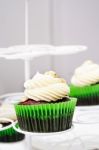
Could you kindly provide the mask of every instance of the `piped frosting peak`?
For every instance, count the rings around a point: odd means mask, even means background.
[[[27,98],[32,99],[36,101],[56,101],[65,97],[69,95],[70,90],[65,80],[61,78],[58,77],[55,72],[51,71],[50,72],[46,72],[45,74],[36,73],[36,75],[30,80],[26,81],[24,85],[25,89],[24,93]]]
[[[76,69],[73,76],[71,80],[71,83],[76,86],[79,86],[80,87],[89,85],[94,84],[98,82],[99,82],[99,65],[89,60],[85,62],[81,65],[81,66]]]

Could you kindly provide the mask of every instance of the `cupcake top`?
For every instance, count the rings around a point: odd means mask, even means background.
[[[46,74],[44,75],[49,75],[56,78],[60,78],[59,77],[54,71],[49,71],[44,73]]]
[[[0,118],[7,118],[7,119],[10,119],[14,121],[18,119],[16,118],[16,114],[14,109],[14,106],[10,104],[3,104],[0,106]],[[4,120],[3,121],[0,121],[0,122],[5,122]],[[1,119],[0,120],[1,120]],[[7,121],[6,122],[7,122]]]
[[[71,80],[72,85],[80,87],[85,86],[86,86],[97,83],[99,82],[99,65],[89,60],[89,61],[84,62],[81,66],[76,69],[73,76]]]
[[[58,77],[55,72],[51,71],[49,72],[47,72],[44,74],[37,73],[32,79],[25,82],[24,85],[25,89],[24,93],[26,98],[21,100],[24,101],[27,99],[32,99],[36,101],[46,101],[48,102],[53,101],[57,101],[69,95],[70,91],[69,87],[64,79]]]

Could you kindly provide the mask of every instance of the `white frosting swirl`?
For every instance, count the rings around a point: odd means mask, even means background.
[[[71,80],[71,83],[76,86],[80,87],[89,85],[94,84],[98,82],[99,82],[99,65],[94,63],[91,61],[86,61],[86,62],[76,69],[74,74]]]
[[[0,123],[0,130],[3,126],[2,123],[1,125]]]
[[[64,80],[60,78],[54,77],[52,75],[48,74],[43,74],[37,73],[32,79],[25,82],[24,87],[26,88],[24,92],[26,97],[32,99],[36,101],[57,101],[58,99],[62,99],[62,98],[67,96],[69,94],[70,90],[68,86]]]
[[[2,104],[0,107],[0,118],[6,118],[10,119],[14,121],[17,120],[16,115],[14,108],[15,107],[11,104]],[[2,121],[2,122],[6,122],[4,121]],[[0,121],[0,122],[1,122],[1,121]]]

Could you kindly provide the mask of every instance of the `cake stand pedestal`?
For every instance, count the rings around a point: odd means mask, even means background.
[[[14,122],[13,127],[17,132],[24,133],[24,134],[29,136],[29,146],[33,148],[31,149],[35,148],[38,150],[53,150],[51,149],[58,150],[67,150],[65,149],[72,150],[92,150],[99,149],[99,123],[97,119],[97,116],[91,117],[91,111],[93,112],[93,111],[97,114],[98,108],[98,106],[89,106],[91,107],[86,108],[88,107],[83,108],[83,111],[85,111],[85,115],[83,114],[81,115],[79,111],[79,118],[76,119],[75,116],[78,113],[76,109],[73,121],[73,125],[71,129],[65,131],[53,133],[37,133],[27,132],[15,127],[15,123]],[[79,107],[80,111],[82,111],[82,108]],[[30,138],[31,140],[32,145],[30,145]],[[88,114],[90,117],[88,117],[87,116]],[[86,116],[88,118],[86,120]]]
[[[38,150],[56,150],[92,150],[99,149],[99,124],[80,124],[74,123],[74,127],[73,125],[71,129],[65,131],[53,133],[33,133],[24,131],[19,128],[16,128],[14,124],[13,123],[14,129],[18,132],[23,133],[31,137],[32,149],[33,150],[37,149]],[[30,145],[30,142],[29,143]]]
[[[35,149],[40,150],[53,150],[51,149],[56,150],[77,150],[81,149],[79,150],[85,150],[84,147],[83,143],[82,142],[79,137],[75,135],[75,126],[72,126],[71,129],[69,129],[65,131],[58,132],[48,133],[36,133],[24,131],[19,128],[17,128],[16,129],[15,124],[13,124],[13,127],[17,132],[22,133],[31,137],[31,141],[32,145],[31,146],[33,150]],[[74,147],[75,145],[75,149]],[[78,149],[76,148],[80,148]]]
[[[31,137],[32,149],[34,148],[38,150],[56,150],[88,150],[92,150],[99,149],[99,124],[77,124],[75,123],[73,127],[70,129],[65,131],[53,133],[33,133],[24,131],[19,128],[13,128],[18,132],[23,133]]]

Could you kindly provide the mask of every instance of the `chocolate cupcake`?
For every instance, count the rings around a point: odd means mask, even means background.
[[[12,126],[13,120],[15,123],[17,118],[16,117],[15,111],[13,105],[9,104],[2,104],[0,107],[0,142],[8,142],[6,143],[11,142],[15,142],[23,140],[25,136],[24,134],[21,134],[17,132],[13,129],[13,124]],[[17,124],[16,125],[17,127]]]
[[[16,113],[18,120],[19,125],[21,129],[26,131],[33,132],[56,132],[65,130],[71,128],[72,123],[72,119],[76,103],[76,99],[74,98],[69,97],[69,94],[70,90],[65,80],[61,78],[57,77],[57,75],[53,72],[48,72],[44,74],[37,73],[31,80],[26,81],[24,85],[25,89],[24,94],[25,96],[26,97],[21,99],[21,102],[16,105],[15,106]]]
[[[80,66],[80,67],[76,69],[73,76],[71,80],[70,92],[70,96],[78,97],[77,98],[77,105],[83,106],[84,105],[98,105],[99,103],[99,65],[94,63],[91,61],[86,61],[85,63]]]

